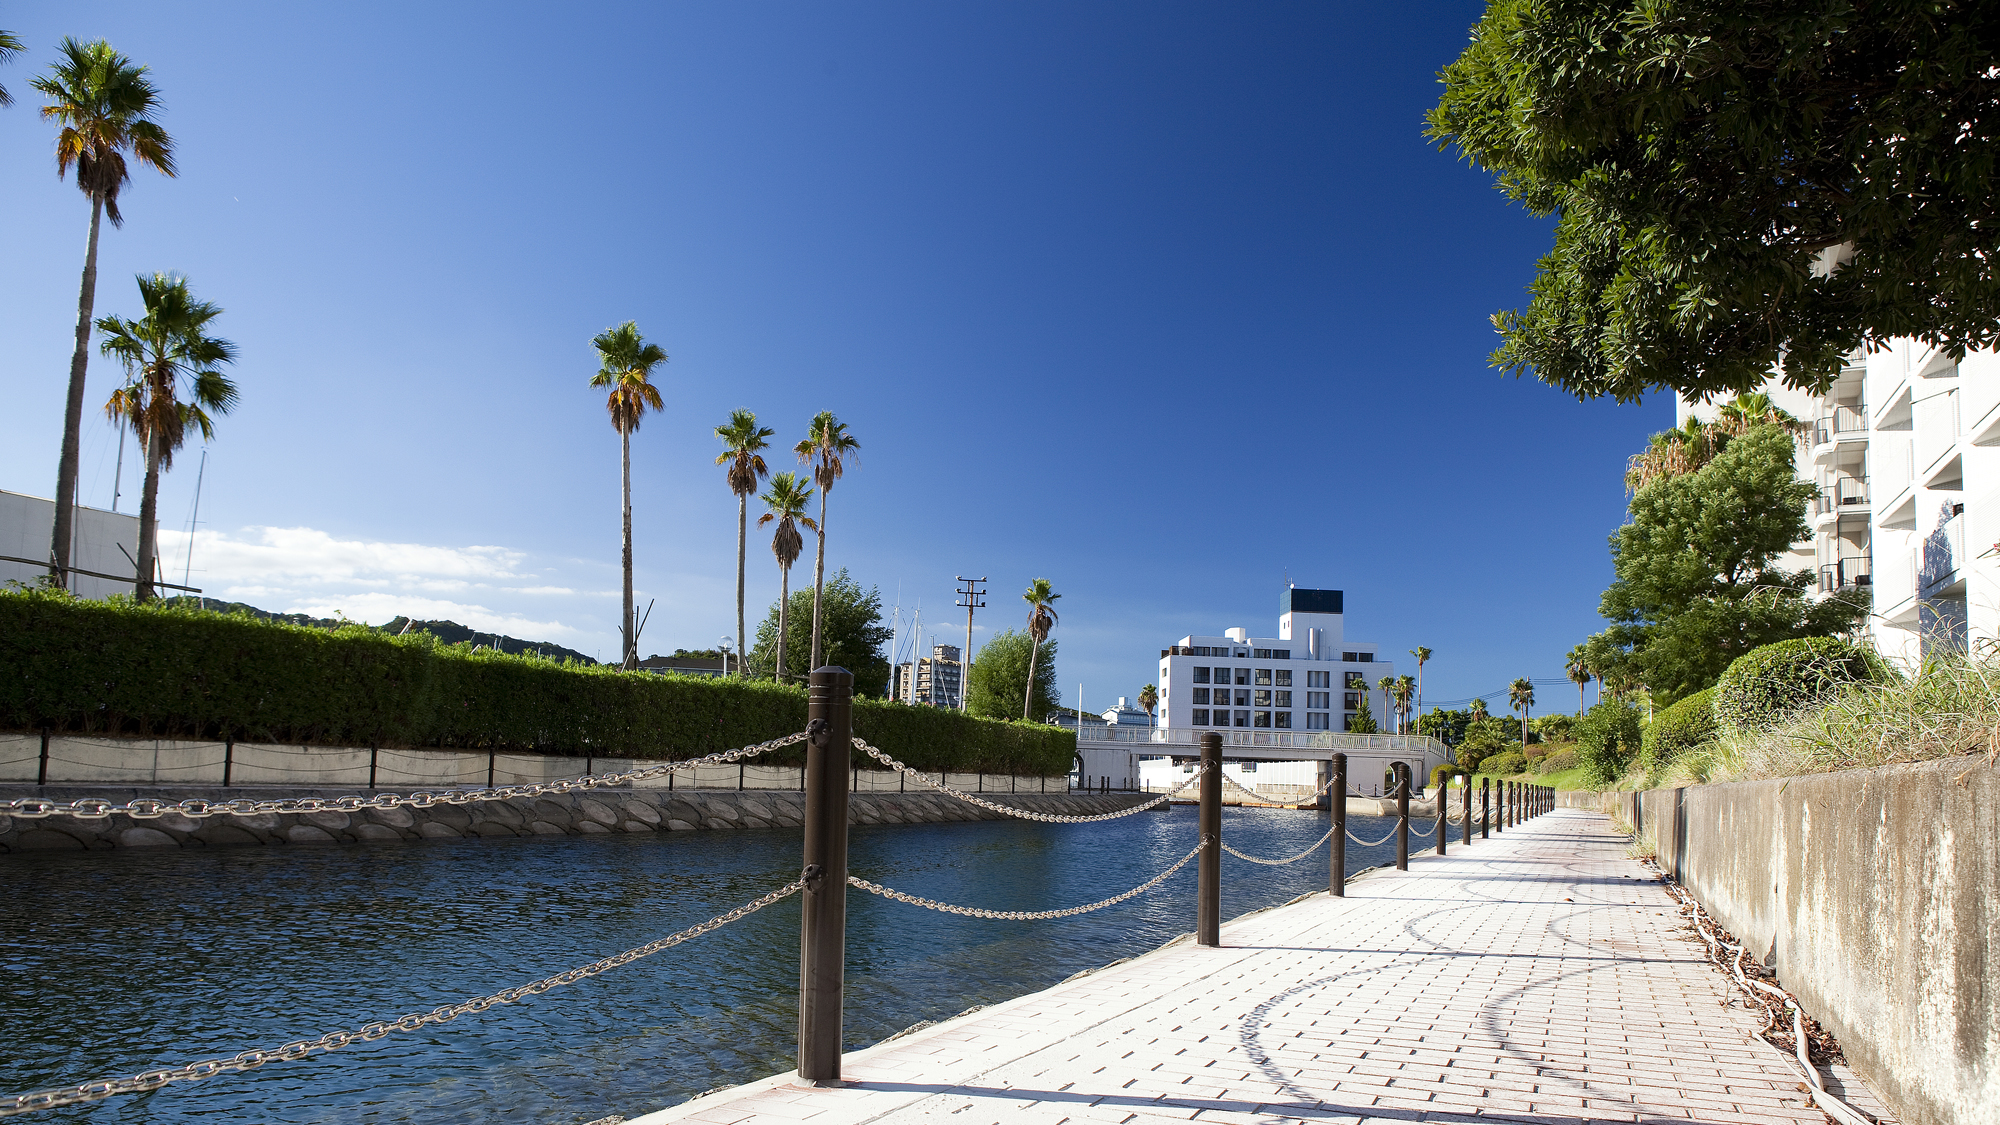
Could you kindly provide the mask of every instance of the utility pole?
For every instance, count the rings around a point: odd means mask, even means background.
[[[988,580],[984,577],[976,578],[957,576],[957,581],[966,584],[956,590],[959,600],[954,604],[967,610],[966,639],[965,648],[961,656],[960,707],[961,712],[968,710],[969,690],[969,670],[972,657],[973,610],[986,607],[985,597],[986,592],[980,585]]]

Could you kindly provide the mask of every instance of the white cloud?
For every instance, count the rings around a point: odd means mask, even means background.
[[[281,578],[293,583],[337,582],[382,585],[394,580],[410,581],[454,579],[462,582],[471,579],[504,580],[526,578],[514,569],[527,556],[522,552],[494,546],[474,546],[460,548],[336,539],[328,533],[310,528],[243,528],[240,539],[219,531],[197,531],[193,548],[204,572],[225,581],[255,581],[271,584]],[[187,534],[163,528],[160,533],[163,556],[174,557],[187,551]]]
[[[526,640],[548,640],[582,635],[582,631],[557,621],[540,621],[474,604],[372,592],[295,600],[284,611],[323,617],[342,615],[353,620],[379,624],[401,615],[423,620],[450,619],[477,631],[501,633]]]

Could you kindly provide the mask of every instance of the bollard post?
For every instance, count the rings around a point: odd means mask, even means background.
[[[1435,827],[1435,854],[1442,856],[1447,854],[1449,828],[1447,802],[1449,787],[1449,775],[1442,775],[1434,788],[1437,805]]]
[[[1348,771],[1347,755],[1337,752],[1332,759],[1333,781],[1330,791],[1331,801],[1332,830],[1330,841],[1330,895],[1344,897]]]
[[[1489,777],[1488,782],[1488,791],[1491,795],[1488,820],[1495,832],[1504,832],[1505,782],[1494,784]]]
[[[797,1070],[800,1080],[816,1085],[838,1085],[841,1076],[845,901],[853,676],[845,669],[829,666],[811,671],[809,683],[805,816],[803,832],[806,889],[802,892],[800,982]]]
[[[1198,863],[1197,941],[1200,945],[1219,946],[1219,915],[1220,837],[1222,766],[1220,733],[1206,732],[1201,735],[1200,746],[1203,775],[1200,783],[1199,834],[1206,839]]]
[[[1396,832],[1396,866],[1398,870],[1408,870],[1410,771],[1407,763],[1397,762],[1394,766],[1397,788],[1398,822]]]
[[[1473,828],[1471,790],[1471,775],[1462,771],[1458,774],[1462,780],[1462,844],[1470,846],[1473,836]]]

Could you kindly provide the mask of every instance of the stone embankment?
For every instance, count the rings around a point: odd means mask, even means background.
[[[73,817],[25,818],[0,814],[0,852],[120,848],[314,844],[487,836],[577,835],[797,827],[803,823],[803,793],[776,790],[674,790],[607,787],[579,795],[552,795],[456,805],[242,816],[223,815],[194,820],[174,813],[139,821],[120,814],[92,821]],[[858,825],[1001,820],[1004,815],[937,793],[854,793],[850,794],[850,822]],[[350,796],[357,790],[345,790],[0,786],[0,799],[29,796],[65,801],[93,797],[120,802],[143,796],[171,801],[200,798],[220,803],[246,797],[257,799]],[[1145,794],[1060,794],[988,793],[985,798],[1029,811],[1091,816],[1132,807],[1149,799]]]

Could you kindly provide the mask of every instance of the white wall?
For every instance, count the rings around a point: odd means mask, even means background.
[[[114,513],[85,507],[78,508],[71,562],[74,567],[106,574],[133,575],[136,569],[125,553],[137,558],[139,523],[136,514]],[[43,561],[49,556],[55,509],[54,501],[0,490],[0,555]],[[72,589],[81,596],[100,599],[114,593],[132,594],[134,584],[76,575]],[[0,583],[11,580],[31,584],[47,576],[47,565],[0,562]]]

